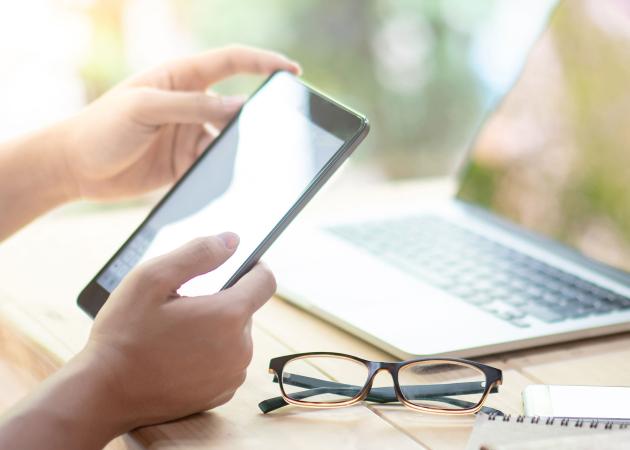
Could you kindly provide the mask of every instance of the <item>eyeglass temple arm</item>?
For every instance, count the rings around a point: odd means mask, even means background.
[[[272,398],[260,402],[258,406],[264,414],[274,411],[288,405],[284,398],[280,396]],[[476,405],[474,403],[458,399],[454,399],[447,397],[433,397],[434,400],[439,400],[439,401],[463,408],[471,408]],[[504,415],[502,411],[486,406],[482,406],[480,410],[486,414],[493,414],[497,416],[502,416]],[[383,404],[388,402],[379,402]],[[490,392],[496,392],[495,390]]]
[[[437,385],[405,386],[405,396],[414,399],[433,399],[464,408],[472,408],[476,404],[463,400],[450,398],[443,396],[479,393],[486,389],[478,382],[467,382],[465,383],[457,383]],[[352,397],[358,394],[361,388],[357,386],[350,385],[298,375],[290,374],[288,378],[284,383],[299,387],[309,388],[307,391],[291,394],[295,399],[299,400],[324,393],[330,393]],[[398,400],[392,387],[384,387],[380,388],[372,388],[365,400],[381,403],[397,402]],[[262,401],[259,406],[263,413],[267,413],[287,405],[286,401],[281,396]],[[501,411],[487,407],[482,407],[482,411],[499,415],[503,415]],[[489,392],[494,393],[498,392],[497,386],[493,386]],[[274,383],[279,381],[274,375]]]
[[[485,387],[479,382],[464,382],[462,383],[436,384],[428,385],[408,385],[404,387],[406,397],[410,399],[427,399],[435,397],[472,394],[485,392]],[[329,387],[324,393],[335,393],[341,395],[352,394],[352,396],[357,395],[361,388],[355,385],[346,384],[299,375],[291,374],[287,374],[288,376],[282,383],[298,387],[309,388],[307,389]],[[371,388],[366,400],[374,402],[385,403],[398,401],[393,387]],[[323,393],[319,388],[317,391],[306,397]],[[494,393],[498,392],[498,388],[495,385],[491,391]],[[277,377],[274,376],[274,382],[278,382]],[[301,394],[309,391],[303,391]]]

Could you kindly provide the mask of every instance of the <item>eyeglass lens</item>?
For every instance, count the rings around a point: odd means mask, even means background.
[[[323,355],[324,356],[314,355],[309,357],[298,358],[287,362],[283,369],[282,376],[283,387],[286,395],[293,400],[314,403],[338,403],[350,400],[359,396],[361,390],[368,380],[368,368],[362,363],[349,358]]]
[[[481,402],[486,388],[486,377],[482,371],[473,366],[454,362],[438,361],[421,361],[408,364],[400,368],[398,375],[399,384],[404,398],[414,405],[434,409],[442,409],[453,410],[473,408]]]

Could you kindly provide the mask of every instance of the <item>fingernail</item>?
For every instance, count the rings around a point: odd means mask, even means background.
[[[225,96],[221,97],[221,102],[224,106],[229,107],[239,107],[246,101],[247,97],[244,95],[237,95],[233,96]]]
[[[232,250],[236,248],[238,246],[240,239],[238,235],[234,233],[230,232],[226,232],[219,234],[217,237],[222,240],[225,246],[228,250]]]

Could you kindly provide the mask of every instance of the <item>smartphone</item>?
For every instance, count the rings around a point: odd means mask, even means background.
[[[630,419],[630,387],[610,386],[549,385],[528,385],[523,392],[523,403],[525,416],[546,416],[575,418]]]
[[[206,294],[230,287],[243,275],[249,271],[299,212],[367,135],[370,125],[365,117],[307,85],[290,73],[281,71],[271,75],[249,99],[233,119],[194,164],[162,199],[135,231],[79,294],[77,303],[90,317],[94,318],[110,294],[134,267],[145,260],[168,252],[199,236],[205,236],[227,231],[236,232],[240,237],[240,245],[231,258],[218,269],[189,281],[179,290],[182,295]]]

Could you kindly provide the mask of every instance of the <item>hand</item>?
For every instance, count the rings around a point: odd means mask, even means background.
[[[124,418],[127,429],[162,422],[219,406],[232,398],[236,389],[243,383],[252,354],[251,315],[269,299],[275,290],[275,282],[272,274],[263,265],[257,265],[234,286],[216,294],[198,297],[180,297],[175,291],[188,280],[218,267],[232,255],[238,243],[237,235],[226,233],[217,237],[197,239],[176,251],[143,264],[131,273],[113,293],[97,316],[83,356],[92,362],[94,372],[107,374],[109,402],[118,405],[115,409]]]
[[[0,423],[0,448],[87,450],[103,448],[114,437],[137,427],[171,420],[218,406],[228,401],[243,381],[252,355],[251,316],[275,292],[275,282],[272,274],[262,265],[257,265],[232,287],[216,294],[197,297],[179,297],[176,290],[186,281],[216,268],[232,255],[238,243],[238,237],[230,232],[220,236],[198,239],[171,253],[149,261],[132,271],[112,294],[97,316],[86,347],[66,365],[50,377],[6,415]]]
[[[71,190],[75,197],[103,199],[116,198],[140,194],[173,182],[179,178],[215,137],[204,124],[220,129],[231,119],[244,102],[242,97],[222,97],[204,92],[209,86],[225,78],[241,73],[269,74],[277,70],[286,70],[298,75],[300,66],[281,55],[267,51],[241,46],[229,46],[171,62],[125,81],[88,106],[83,112],[63,124],[65,134],[64,157]]]

